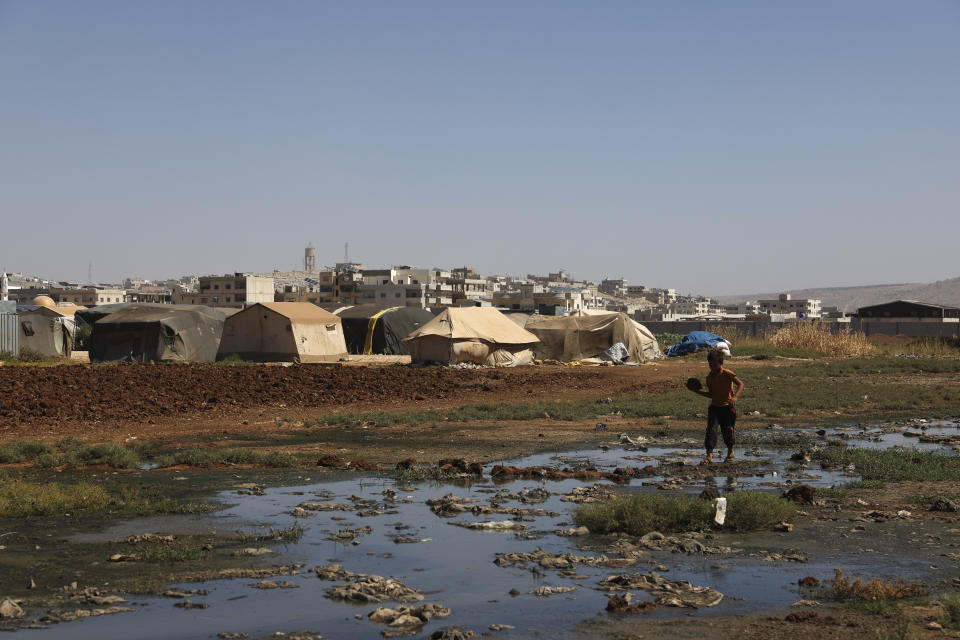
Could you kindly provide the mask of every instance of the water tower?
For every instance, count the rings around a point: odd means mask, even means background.
[[[312,245],[312,243],[309,243],[305,250],[304,259],[304,271],[316,271],[316,253],[315,249]]]

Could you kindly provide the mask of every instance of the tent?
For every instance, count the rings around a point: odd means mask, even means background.
[[[425,309],[416,307],[394,307],[385,309],[372,305],[358,305],[339,308],[332,313],[341,318],[343,325],[343,332],[348,352],[355,354],[381,354],[400,355],[410,353],[409,347],[404,338],[420,327],[433,320],[434,315]]]
[[[468,362],[498,366],[513,366],[532,362],[532,347],[539,342],[537,337],[519,326],[493,307],[452,307],[446,309],[428,323],[418,329],[405,339],[409,344],[413,362],[439,362],[445,364]]]
[[[535,357],[542,359],[552,359],[567,362],[603,357],[606,352],[619,343],[625,348],[617,355],[604,358],[620,362],[641,363],[661,356],[656,339],[644,326],[631,319],[626,313],[585,313],[564,317],[532,315],[524,327],[540,339],[540,344],[534,348]]]
[[[254,304],[226,319],[217,357],[221,359],[236,354],[245,359],[261,361],[279,361],[312,362],[335,361],[346,353],[346,348],[341,319],[311,303],[305,302],[274,302]]]
[[[725,355],[730,355],[730,344],[723,338],[715,334],[703,331],[694,331],[689,333],[679,342],[671,346],[665,354],[669,357],[673,357],[685,355],[703,349],[719,348],[724,351]]]
[[[128,304],[117,310],[96,320],[90,338],[90,362],[132,362],[165,361],[211,362],[215,360],[223,328],[225,316],[222,311],[199,305]]]
[[[20,335],[19,339],[20,349],[31,349],[48,356],[70,358],[73,346],[73,331],[71,318],[54,315],[48,315],[36,308],[24,307],[18,307],[19,317]]]

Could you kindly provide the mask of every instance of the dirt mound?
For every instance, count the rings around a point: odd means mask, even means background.
[[[0,367],[0,388],[6,389],[4,401],[0,406],[0,429],[53,420],[85,422],[132,421],[188,415],[229,415],[253,408],[334,408],[339,407],[388,409],[447,400],[482,401],[532,400],[538,395],[562,390],[566,397],[660,389],[666,382],[643,382],[642,371],[610,374],[576,368],[504,370],[418,370],[399,367],[376,368],[320,365],[277,366],[229,366],[209,364],[160,365],[136,364],[115,366]]]

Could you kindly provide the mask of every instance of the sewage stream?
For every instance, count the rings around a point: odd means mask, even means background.
[[[275,546],[271,561],[276,564],[305,563],[300,575],[275,577],[276,582],[292,581],[297,588],[256,589],[257,578],[174,585],[183,589],[210,589],[209,595],[191,598],[208,605],[207,609],[177,610],[172,599],[129,597],[127,603],[138,611],[20,632],[50,638],[216,638],[219,633],[243,633],[254,639],[276,632],[314,631],[326,638],[377,638],[385,627],[366,618],[377,606],[396,607],[395,601],[357,606],[325,598],[326,591],[342,583],[318,579],[314,567],[339,562],[349,571],[395,578],[424,594],[424,603],[439,603],[453,611],[448,618],[430,620],[414,637],[425,638],[438,629],[452,625],[482,633],[495,623],[516,628],[495,632],[497,638],[558,637],[561,631],[604,610],[609,594],[595,589],[600,578],[620,573],[646,573],[657,568],[664,577],[712,587],[725,595],[718,607],[697,610],[663,608],[649,615],[728,615],[788,606],[804,597],[795,585],[801,576],[830,577],[835,566],[852,575],[919,578],[928,572],[931,558],[920,549],[904,548],[901,553],[871,552],[868,542],[855,552],[827,549],[812,553],[807,563],[763,561],[743,547],[768,545],[780,550],[792,544],[791,534],[721,535],[714,541],[740,551],[707,555],[652,551],[633,566],[617,569],[576,565],[576,576],[562,576],[557,571],[495,565],[496,554],[535,551],[595,555],[599,552],[580,549],[591,537],[560,537],[554,531],[573,527],[571,514],[577,505],[559,499],[575,488],[595,484],[578,480],[547,481],[523,480],[495,484],[488,479],[464,487],[425,481],[403,486],[391,477],[357,477],[305,486],[270,488],[262,495],[221,494],[219,499],[235,505],[211,517],[191,518],[192,526],[229,531],[288,527],[298,523],[306,529],[298,543]],[[789,450],[766,446],[761,442],[738,448],[738,458],[762,462],[739,467],[734,475],[703,478],[686,477],[679,491],[699,492],[705,487],[774,490],[798,481],[821,487],[847,483],[858,478],[844,471],[823,472],[817,465],[793,473]],[[619,467],[672,464],[670,476],[683,477],[686,466],[696,464],[702,452],[694,441],[679,446],[611,447],[559,454],[544,454],[504,461],[504,465],[570,467],[579,462],[607,472]],[[544,509],[559,515],[523,518],[526,535],[471,530],[450,523],[515,520],[508,514],[437,516],[425,502],[450,493],[486,504],[502,488],[513,494],[540,488],[550,491],[548,500],[538,503],[504,502],[504,506]],[[950,448],[937,443],[922,443],[898,430],[841,426],[820,436],[805,430],[820,442],[845,436],[848,446],[906,446],[950,454]],[[352,504],[351,496],[375,502],[386,514],[365,516],[356,510],[315,511],[310,517],[297,519],[290,514],[303,501]],[[100,537],[118,540],[133,530],[163,533],[163,518],[126,523]],[[619,490],[654,492],[666,476],[635,478]],[[946,422],[925,424],[925,434],[957,435],[960,424]],[[369,526],[372,530],[345,544],[328,539],[339,531]],[[540,586],[575,587],[572,592],[541,598],[529,593]],[[886,536],[909,536],[909,525],[887,523]],[[412,543],[394,543],[398,535],[423,541]],[[394,502],[384,496],[396,491]],[[635,590],[639,600],[648,594]]]

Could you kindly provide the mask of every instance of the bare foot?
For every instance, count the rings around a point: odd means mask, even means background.
[[[733,453],[729,453],[731,454],[728,454],[724,461],[726,463],[733,463],[737,461],[737,460]]]
[[[713,459],[712,454],[708,454],[700,461],[699,465],[706,465],[711,464],[713,463]]]

